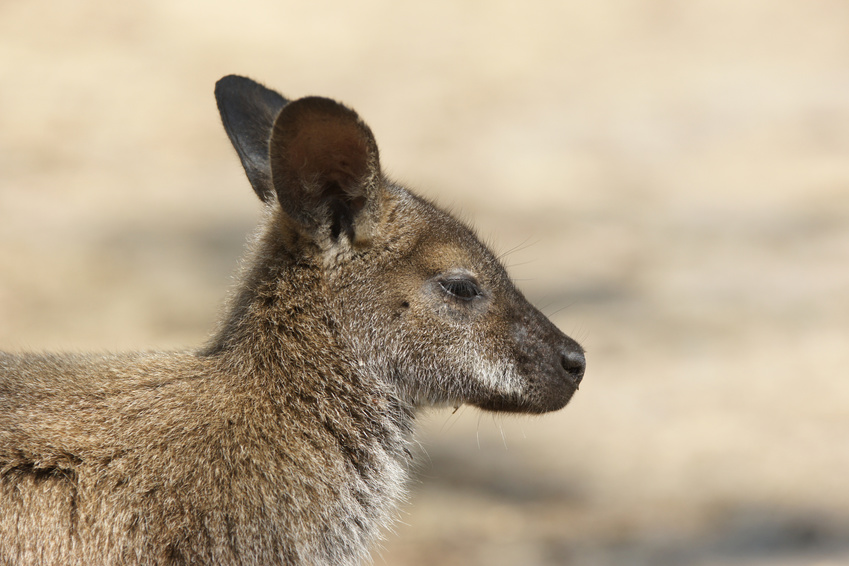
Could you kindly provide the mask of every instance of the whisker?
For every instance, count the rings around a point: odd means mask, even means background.
[[[496,259],[501,261],[508,256],[512,254],[529,248],[539,243],[541,240],[537,239],[530,241],[530,238],[527,238],[519,244],[501,253],[496,255]]]

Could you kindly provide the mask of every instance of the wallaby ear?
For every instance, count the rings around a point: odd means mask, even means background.
[[[261,200],[267,203],[274,194],[269,163],[269,142],[275,118],[288,101],[278,93],[259,84],[250,79],[235,75],[228,75],[219,80],[215,87],[215,96],[224,127],[239,156],[251,185]]]
[[[371,131],[354,111],[332,100],[318,97],[309,97],[290,102],[279,114],[274,124],[270,146],[270,154],[273,185],[282,209],[313,237],[326,234],[335,242],[344,233],[354,245],[364,245],[370,241],[379,222],[381,206],[384,193],[377,146]]]

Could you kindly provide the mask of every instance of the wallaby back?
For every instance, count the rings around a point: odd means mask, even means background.
[[[116,355],[0,354],[0,564],[356,564],[368,556],[368,548],[392,519],[396,503],[403,495],[409,452],[407,446],[417,409],[428,406],[465,403],[496,411],[539,413],[559,409],[568,402],[584,375],[584,352],[523,298],[498,261],[467,227],[429,202],[384,178],[374,136],[353,110],[331,100],[311,96],[291,102],[249,79],[229,75],[218,82],[215,93],[225,129],[238,153],[254,191],[265,204],[266,218],[214,339],[197,351]]]

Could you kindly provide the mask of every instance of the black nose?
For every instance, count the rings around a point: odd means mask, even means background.
[[[578,387],[583,378],[586,366],[586,362],[584,354],[578,351],[572,350],[562,350],[560,357],[560,362],[562,367],[566,371],[576,387]]]

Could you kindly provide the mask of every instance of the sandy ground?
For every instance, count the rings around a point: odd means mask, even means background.
[[[372,125],[389,174],[462,213],[501,252],[527,295],[589,350],[586,383],[565,411],[539,418],[494,417],[469,409],[435,412],[422,419],[419,460],[410,501],[375,562],[396,565],[795,565],[849,563],[849,23],[849,5],[842,1],[584,2],[433,1],[426,3],[245,0],[237,3],[161,0],[143,2],[29,0],[0,3],[0,349],[89,349],[170,348],[201,343],[208,333],[260,208],[219,125],[211,88],[217,78],[233,72],[252,76],[294,97],[319,93],[348,102]]]

